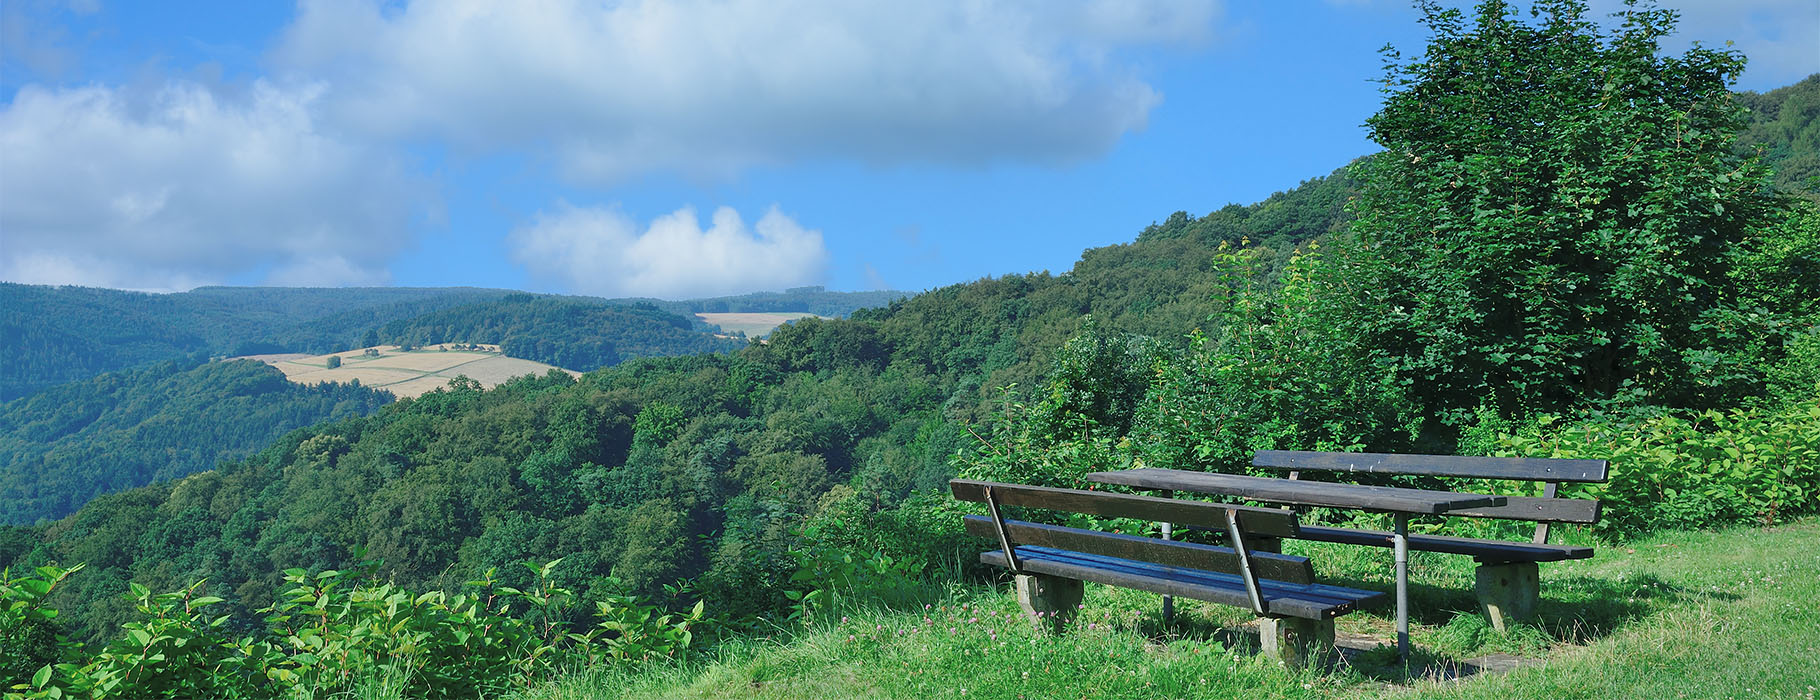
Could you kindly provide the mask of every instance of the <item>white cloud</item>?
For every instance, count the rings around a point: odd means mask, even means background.
[[[374,284],[389,280],[383,265],[410,243],[409,219],[428,202],[427,191],[391,159],[324,133],[310,111],[322,88],[283,89],[261,80],[237,95],[187,82],[170,82],[148,94],[102,86],[56,89],[27,85],[0,112],[0,278],[20,282],[176,290],[267,272],[266,283],[307,285]]]
[[[509,238],[513,259],[538,279],[556,284],[569,292],[610,297],[640,296],[675,299],[728,295],[762,289],[778,289],[822,282],[828,257],[819,231],[807,230],[774,207],[749,228],[734,209],[724,206],[714,212],[710,227],[703,230],[692,207],[656,218],[642,233],[634,221],[615,208],[575,207],[562,202],[554,213],[539,212],[533,223],[516,229]]]
[[[1666,0],[1662,4],[1681,13],[1677,34],[1666,47],[1679,51],[1690,41],[1699,41],[1710,47],[1724,47],[1729,40],[1750,59],[1743,82],[1755,89],[1770,89],[1787,85],[1820,71],[1820,3],[1813,0]],[[1623,6],[1604,0],[1594,7],[1615,12]]]
[[[338,119],[378,134],[413,136],[434,135],[478,151],[536,148],[575,180],[605,182],[654,170],[720,177],[753,165],[821,158],[849,158],[877,164],[921,162],[969,165],[1002,162],[1064,163],[1103,154],[1125,133],[1142,128],[1161,96],[1140,78],[1128,50],[1206,42],[1221,11],[1218,0],[968,0],[868,3],[839,0],[632,0],[616,3],[582,0],[412,2],[384,8],[361,0],[305,0],[275,55],[275,64],[336,85],[330,101]]]

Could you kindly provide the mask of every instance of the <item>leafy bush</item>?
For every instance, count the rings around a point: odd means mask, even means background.
[[[91,655],[77,645],[62,642],[49,654],[42,644],[16,648],[11,631],[3,633],[7,700],[84,696],[96,698],[270,698],[372,689],[409,697],[445,698],[476,697],[548,679],[558,671],[616,661],[681,657],[694,643],[693,627],[705,622],[702,602],[685,614],[666,613],[636,596],[612,594],[597,603],[598,624],[578,632],[566,621],[577,596],[551,581],[559,560],[531,567],[536,584],[523,590],[498,584],[493,570],[463,593],[414,592],[377,580],[375,562],[349,572],[287,570],[286,584],[260,632],[233,638],[231,616],[208,614],[223,598],[204,594],[202,581],[175,593],[156,593],[132,583],[130,595],[139,618],[123,626],[124,634]],[[43,598],[75,571],[44,567],[19,579],[0,575],[0,632],[50,621],[57,612],[42,605]]]
[[[1611,463],[1610,482],[1566,487],[1563,495],[1598,497],[1604,509],[1597,531],[1620,539],[1659,529],[1716,527],[1733,524],[1769,524],[1820,509],[1820,399],[1810,399],[1774,409],[1664,413],[1651,416],[1597,416],[1569,423],[1550,416],[1537,419],[1501,441],[1501,453],[1510,456],[1608,459]]]

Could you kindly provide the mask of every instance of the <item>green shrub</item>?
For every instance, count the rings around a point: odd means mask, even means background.
[[[1567,486],[1562,495],[1600,498],[1604,512],[1595,529],[1607,537],[1626,538],[1654,530],[1708,528],[1739,524],[1770,524],[1820,509],[1820,399],[1811,398],[1774,408],[1665,413],[1635,417],[1605,415],[1568,423],[1554,417],[1541,417],[1501,441],[1501,455],[1514,456],[1609,459],[1612,464],[1608,483]]]
[[[123,626],[123,634],[92,655],[60,641],[52,652],[37,641],[20,648],[7,636],[0,658],[7,663],[6,700],[73,697],[112,698],[266,698],[331,695],[371,691],[414,698],[480,697],[544,681],[561,671],[619,661],[681,657],[694,645],[693,627],[705,621],[701,602],[686,614],[667,613],[638,597],[614,594],[596,603],[598,624],[576,632],[567,621],[577,596],[551,582],[558,560],[532,568],[536,584],[523,590],[498,584],[493,570],[463,593],[412,592],[378,580],[371,562],[353,571],[285,571],[286,584],[258,634],[230,637],[230,616],[208,614],[223,598],[205,595],[201,581],[175,593],[154,593],[135,583],[130,588],[138,618]],[[42,605],[43,597],[75,571],[44,567],[22,578],[0,575],[0,631],[50,621],[57,612]]]

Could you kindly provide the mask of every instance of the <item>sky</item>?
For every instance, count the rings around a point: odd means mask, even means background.
[[[1427,36],[1405,0],[925,0],[866,4],[836,0],[632,0],[192,2],[0,0],[0,281],[177,292],[205,285],[358,286],[474,286],[611,297],[696,298],[820,284],[834,290],[922,290],[1014,272],[1066,272],[1087,248],[1123,243],[1178,209],[1200,216],[1230,203],[1252,203],[1374,151],[1362,124],[1381,104],[1382,46],[1419,53]],[[1664,0],[1682,19],[1665,51],[1730,44],[1752,59],[1736,88],[1766,92],[1820,71],[1820,3],[1813,0]],[[1603,18],[1622,3],[1595,0],[1592,13]]]

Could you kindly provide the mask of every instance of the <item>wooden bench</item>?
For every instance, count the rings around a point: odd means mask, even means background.
[[[1470,555],[1479,563],[1475,575],[1475,590],[1482,609],[1496,628],[1505,631],[1511,621],[1530,617],[1539,601],[1539,563],[1593,557],[1593,547],[1548,544],[1551,523],[1591,524],[1598,521],[1601,509],[1597,500],[1556,497],[1560,483],[1604,482],[1608,477],[1607,460],[1516,458],[1264,450],[1254,453],[1253,466],[1289,471],[1292,480],[1305,471],[1325,471],[1352,474],[1399,475],[1544,482],[1543,497],[1507,497],[1506,505],[1450,511],[1446,515],[1532,521],[1537,523],[1530,543],[1416,534],[1407,539],[1411,550]],[[1302,525],[1296,538],[1367,546],[1392,547],[1391,533],[1385,531]]]
[[[1019,606],[1040,631],[1059,632],[1077,614],[1086,581],[1247,608],[1260,616],[1259,631],[1264,653],[1295,667],[1327,655],[1334,642],[1334,619],[1382,597],[1382,593],[1314,583],[1313,569],[1307,557],[1252,551],[1246,544],[1254,537],[1297,537],[1300,533],[1297,516],[1284,510],[1113,493],[958,479],[949,482],[955,499],[986,504],[990,516],[968,515],[963,520],[967,533],[997,541],[999,548],[981,553],[981,562],[1013,571]],[[1230,548],[1006,519],[1000,509],[1012,506],[1058,510],[1114,518],[1129,518],[1200,526],[1228,533]]]

